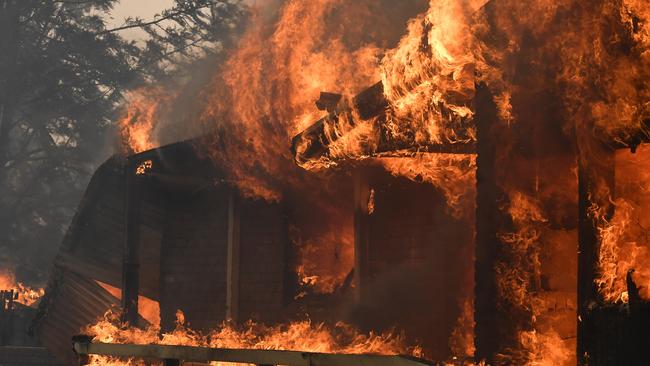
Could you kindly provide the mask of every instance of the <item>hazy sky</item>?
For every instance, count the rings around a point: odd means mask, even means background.
[[[162,10],[169,7],[173,4],[174,0],[121,0],[111,13],[112,22],[112,26],[117,26],[121,25],[126,17],[139,17],[147,20],[152,19],[154,15],[158,13]],[[128,38],[138,38],[142,36],[142,32],[130,30],[122,32],[122,35]]]

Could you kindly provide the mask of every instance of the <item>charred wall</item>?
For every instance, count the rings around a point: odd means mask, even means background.
[[[469,287],[466,274],[472,271],[473,258],[471,252],[474,231],[471,223],[462,218],[454,218],[447,209],[444,196],[431,185],[393,176],[378,167],[371,167],[364,172],[363,183],[369,187],[372,208],[364,213],[364,224],[356,227],[366,233],[357,233],[357,239],[366,238],[365,251],[356,254],[364,258],[358,262],[363,268],[357,268],[365,274],[360,285],[361,297],[356,313],[357,321],[368,330],[389,329],[394,326],[404,331],[411,339],[424,347],[429,356],[435,359],[445,359],[451,355],[449,340],[461,314],[461,305],[464,294],[463,289]]]
[[[237,190],[227,185],[211,185],[199,191],[170,195],[167,210],[166,224],[161,246],[161,322],[163,329],[173,328],[176,320],[176,310],[182,310],[188,323],[196,330],[213,329],[226,319],[237,320],[277,321],[283,309],[285,295],[287,224],[279,204],[243,198]]]
[[[280,204],[256,200],[246,200],[241,204],[240,225],[241,232],[239,237],[241,249],[240,255],[239,320],[246,320],[250,319],[258,321],[273,322],[280,321],[286,296],[287,249],[288,245],[287,228],[287,221]]]
[[[161,325],[163,329],[173,329],[176,321],[175,313],[178,309],[183,312],[188,323],[197,330],[206,330],[216,326],[225,319],[226,293],[226,271],[228,220],[228,208],[229,190],[226,186],[213,189],[206,190],[193,194],[186,194],[170,197],[167,210],[166,224],[161,247]]]

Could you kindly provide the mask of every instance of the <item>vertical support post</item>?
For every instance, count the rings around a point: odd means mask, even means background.
[[[486,86],[478,85],[475,103],[477,132],[476,211],[475,283],[475,332],[476,360],[484,360],[489,364],[494,364],[496,355],[503,349],[500,329],[508,328],[507,321],[502,323],[502,317],[498,308],[498,294],[495,270],[495,266],[500,252],[500,245],[497,235],[498,230],[497,226],[499,191],[496,181],[496,148],[492,128],[498,121],[496,107],[493,102],[491,94]]]
[[[615,151],[605,146],[592,146],[587,148],[583,147],[582,152],[578,158],[578,188],[579,192],[578,215],[579,232],[578,237],[578,284],[577,353],[578,365],[588,365],[588,353],[590,340],[593,336],[589,321],[589,309],[595,304],[599,303],[598,289],[595,284],[595,280],[598,274],[598,259],[600,242],[597,219],[591,210],[593,204],[606,209],[604,220],[610,220],[614,213],[614,206],[610,200],[614,196],[615,182]]]
[[[17,297],[17,293],[14,292],[14,290],[2,290],[0,293],[1,306],[0,311],[0,346],[4,346],[10,343],[13,328],[13,323],[14,301]]]
[[[226,304],[226,319],[237,323],[239,313],[239,300],[240,278],[240,230],[241,204],[238,192],[235,188],[232,188],[229,196],[228,219],[227,256],[227,281]]]
[[[370,227],[368,208],[368,202],[370,198],[370,189],[367,175],[361,169],[357,169],[354,174],[354,222],[355,228],[354,247],[355,258],[354,275],[354,280],[356,288],[355,296],[357,302],[361,302],[364,298],[365,287],[368,281],[369,273]]]
[[[125,187],[125,239],[123,257],[122,296],[123,322],[134,326],[138,326],[138,306],[139,284],[140,254],[140,222],[142,198],[141,193],[142,186],[141,178],[136,175],[135,159],[127,158],[124,173],[126,182]]]

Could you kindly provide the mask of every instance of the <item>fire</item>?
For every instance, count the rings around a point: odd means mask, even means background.
[[[271,178],[281,177],[284,184],[295,185],[304,184],[297,175],[294,162],[287,149],[292,136],[325,115],[313,106],[322,91],[332,91],[352,95],[378,80],[377,59],[378,48],[370,46],[350,48],[343,43],[341,29],[332,29],[327,22],[334,12],[346,13],[356,6],[350,2],[339,0],[320,0],[316,1],[287,1],[283,6],[276,24],[270,25],[258,14],[254,15],[253,23],[213,84],[207,94],[208,102],[203,117],[206,123],[217,127],[218,133],[211,156],[227,169],[231,178],[245,194],[276,201],[282,195],[278,182]],[[346,32],[353,32],[353,27],[362,28],[352,23]]]
[[[125,328],[119,323],[119,317],[114,311],[110,311],[96,323],[84,329],[84,333],[93,336],[95,342],[118,343],[199,346],[218,348],[261,349],[274,350],[295,350],[311,352],[357,354],[366,353],[390,355],[395,354],[406,354],[418,357],[423,355],[420,347],[406,345],[403,335],[391,333],[379,334],[362,334],[351,326],[343,323],[338,323],[332,326],[321,323],[313,323],[308,320],[292,322],[286,325],[268,326],[250,321],[240,327],[224,323],[218,328],[205,333],[194,331],[185,322],[183,312],[177,311],[177,327],[171,332],[160,335],[160,328],[153,326],[145,329]],[[91,356],[91,365],[137,365],[135,360],[119,360],[101,356]]]
[[[166,108],[173,97],[169,92],[159,87],[151,87],[149,88],[141,88],[128,93],[127,98],[128,105],[124,114],[118,123],[120,130],[122,141],[126,149],[131,153],[137,153],[157,147],[159,143],[155,135],[156,130],[164,108]]]
[[[342,227],[339,231],[333,230],[329,231],[326,235],[302,242],[298,243],[299,265],[296,271],[298,275],[302,285],[319,293],[332,293],[338,289],[349,275],[354,265],[354,235],[352,227]],[[334,255],[329,251],[334,246]],[[334,268],[341,269],[333,272]]]
[[[14,301],[26,306],[33,306],[45,294],[45,290],[42,288],[33,288],[20,282],[16,282],[15,274],[8,270],[4,270],[0,275],[0,289],[5,290],[12,290],[16,297]]]
[[[473,333],[474,327],[474,305],[472,299],[465,299],[462,304],[462,311],[457,320],[457,325],[450,337],[450,347],[453,354],[457,357],[461,357],[470,358],[474,356],[475,352],[474,337]]]
[[[367,159],[382,133],[409,146],[476,142],[476,129],[472,107],[476,83],[485,83],[493,93],[498,115],[504,126],[513,126],[523,112],[514,107],[523,90],[533,84],[558,96],[558,130],[574,138],[582,161],[596,161],[590,154],[592,145],[632,136],[650,116],[650,10],[644,0],[588,1],[571,0],[526,2],[508,0],[491,2],[490,13],[478,11],[487,1],[430,0],[428,10],[408,23],[407,32],[395,48],[386,50],[370,42],[353,42],[349,39],[364,33],[364,18],[373,19],[373,13],[360,13],[351,0],[288,0],[272,25],[258,13],[242,40],[203,95],[206,102],[201,119],[215,131],[208,153],[245,195],[278,202],[288,192],[322,191],[324,179],[297,169],[287,148],[293,136],[324,117],[332,120],[323,132],[331,141],[329,158],[302,166],[314,170],[334,167],[336,159]],[[554,328],[540,326],[548,303],[541,293],[543,242],[549,237],[551,214],[543,204],[537,181],[524,188],[510,181],[516,173],[500,171],[505,197],[499,210],[512,221],[512,230],[498,233],[509,258],[497,264],[499,301],[509,306],[530,326],[513,335],[518,341],[518,349],[509,351],[526,365],[564,364],[572,354]],[[647,298],[650,285],[650,253],[644,208],[648,207],[648,160],[636,161],[634,170],[622,168],[620,191],[605,194],[616,208],[613,218],[606,218],[605,207],[592,207],[600,228],[599,277],[596,281],[601,295],[609,302],[626,302],[625,274],[632,267]],[[99,340],[154,343],[163,342],[254,348],[289,348],[334,352],[374,349],[372,336],[339,345],[336,330],[302,321],[274,329],[254,324],[243,330],[226,325],[207,336],[188,330],[180,321],[178,330],[161,338],[152,330],[124,330],[100,321],[101,329],[92,330]],[[470,156],[414,153],[398,157],[376,159],[391,174],[431,184],[444,192],[450,211],[457,217],[471,217],[476,160]],[[324,292],[333,292],[344,281],[353,265],[353,233],[327,224],[327,229],[298,242],[300,262],[296,270],[303,284]],[[143,90],[130,95],[132,103],[120,125],[127,145],[136,153],[156,146],[154,135],[162,99],[157,91]],[[381,79],[387,104],[385,115],[363,121],[352,105],[352,96]],[[317,110],[313,105],[323,90],[343,94],[333,113]],[[472,354],[468,333],[459,330],[453,339],[457,353]],[[515,143],[505,143],[498,156],[514,167]],[[470,328],[471,301],[466,301],[458,323]],[[521,73],[529,65],[541,75]],[[335,260],[323,260],[330,251],[336,253]],[[347,27],[332,27],[332,16],[339,23]],[[525,164],[541,163],[525,156]],[[379,336],[382,351],[388,340]],[[367,212],[375,210],[370,199]],[[331,213],[342,212],[331,206]]]
[[[523,316],[529,317],[531,329],[527,330],[522,329],[517,336],[520,349],[512,350],[510,355],[503,355],[504,361],[539,366],[561,365],[569,363],[573,354],[568,345],[552,327],[544,326],[541,321],[550,304],[539,289],[542,275],[541,251],[542,245],[540,241],[544,227],[548,220],[541,202],[533,197],[520,191],[512,191],[509,196],[510,201],[507,207],[503,208],[513,220],[515,231],[500,234],[500,239],[510,246],[509,256],[516,259],[514,263],[501,263],[497,266],[499,297],[505,306],[514,306],[517,312],[522,312]]]
[[[467,216],[474,207],[474,199],[473,195],[475,178],[475,157],[468,155],[436,154],[420,154],[412,157],[382,158],[378,160],[387,171],[396,176],[402,176],[414,181],[424,182],[439,188],[444,194],[450,210],[457,217]]]
[[[597,216],[601,240],[598,260],[599,268],[599,276],[596,282],[599,291],[604,300],[614,303],[628,301],[627,295],[626,276],[629,269],[636,269],[634,278],[641,290],[641,296],[650,300],[650,224],[645,213],[646,209],[650,203],[650,175],[647,170],[650,165],[650,148],[646,146],[641,146],[635,155],[626,151],[618,154],[616,170],[616,193],[618,197],[613,202],[615,211],[610,221],[605,219],[601,216]]]
[[[471,122],[473,113],[470,107],[474,92],[475,80],[474,76],[475,62],[473,54],[473,40],[468,16],[485,2],[469,4],[460,1],[442,0],[432,0],[428,11],[409,23],[407,35],[403,37],[397,48],[388,51],[381,63],[381,71],[385,94],[392,108],[388,122],[390,132],[397,138],[411,139],[403,135],[405,123],[408,130],[415,131],[414,142],[418,144],[425,144],[429,142],[450,143],[475,139]]]
[[[556,332],[552,331],[545,333],[541,333],[534,330],[530,331],[521,332],[519,336],[524,349],[528,350],[529,354],[525,357],[529,360],[525,365],[532,366],[546,366],[567,365],[571,359],[572,351],[567,347],[566,343]]]

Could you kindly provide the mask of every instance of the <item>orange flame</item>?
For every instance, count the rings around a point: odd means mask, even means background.
[[[17,283],[15,276],[10,270],[5,270],[0,273],[0,289],[5,290],[13,290],[15,295],[17,298],[13,301],[28,306],[33,306],[45,294],[45,290],[42,288],[34,288],[27,286],[20,282]]]
[[[300,264],[296,270],[302,284],[313,289],[319,293],[333,293],[342,284],[354,265],[354,234],[351,227],[343,227],[338,230],[333,230],[322,236],[303,242],[299,243],[298,247]],[[330,253],[333,247],[335,253]]]
[[[398,140],[404,132],[402,125],[407,124],[409,131],[415,131],[415,142],[420,144],[433,143],[448,143],[475,140],[474,129],[471,123],[472,111],[470,107],[474,92],[474,71],[473,40],[468,16],[486,1],[469,4],[463,2],[447,0],[431,0],[429,10],[409,23],[408,32],[396,49],[388,51],[381,64],[382,78],[385,94],[392,108],[388,123],[388,129]]]
[[[158,87],[151,87],[149,88],[141,88],[128,93],[127,98],[128,105],[124,114],[118,123],[120,130],[122,141],[126,149],[131,153],[137,153],[152,149],[159,145],[158,139],[155,135],[156,129],[160,121],[162,109],[166,108],[173,97],[168,91]]]
[[[125,328],[120,325],[116,313],[109,311],[100,321],[84,329],[84,333],[93,336],[93,341],[111,343],[148,344],[199,346],[218,348],[233,348],[279,350],[294,350],[314,352],[356,354],[367,353],[388,355],[393,354],[407,354],[422,357],[421,347],[410,347],[405,343],[403,335],[390,333],[380,334],[371,333],[367,335],[361,333],[349,325],[340,322],[331,327],[321,323],[315,324],[308,320],[293,322],[289,324],[271,327],[250,321],[240,328],[226,323],[205,334],[190,329],[185,320],[182,312],[177,311],[177,326],[175,330],[161,335],[159,327],[150,327],[145,329]],[[136,360],[119,360],[114,358],[99,356],[91,356],[91,365],[136,365]]]
[[[458,217],[467,216],[474,207],[473,197],[475,177],[475,157],[467,155],[441,154],[420,154],[413,157],[387,158],[382,158],[378,160],[387,171],[396,176],[402,176],[414,181],[421,181],[435,186],[444,193],[448,206],[454,216]]]

